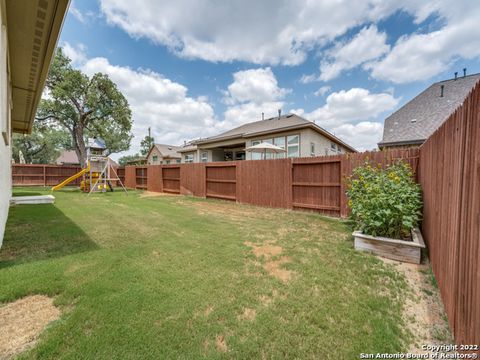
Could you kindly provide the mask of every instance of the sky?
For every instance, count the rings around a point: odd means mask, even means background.
[[[382,136],[384,119],[434,82],[454,77],[454,72],[470,74],[480,72],[480,0],[464,0],[336,0],[230,0],[72,0],[59,43],[74,65],[89,75],[99,72],[108,74],[128,100],[132,111],[134,137],[129,151],[116,156],[138,152],[141,140],[151,129],[155,142],[176,145],[193,139],[215,135],[245,123],[260,120],[263,112],[266,118],[286,113],[295,113],[316,123],[359,150],[374,149]]]

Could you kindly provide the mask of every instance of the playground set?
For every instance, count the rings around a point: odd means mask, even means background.
[[[86,166],[82,170],[66,179],[52,188],[52,192],[60,189],[79,178],[83,177],[79,188],[84,192],[89,194],[93,192],[106,192],[107,190],[114,191],[114,187],[112,186],[112,182],[119,184],[126,193],[127,191],[116,172],[112,162],[108,156],[108,152],[106,148],[105,143],[101,138],[88,139]]]

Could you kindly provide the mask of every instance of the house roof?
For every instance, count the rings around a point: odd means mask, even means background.
[[[155,148],[162,154],[162,157],[167,158],[181,158],[179,151],[182,147],[164,144],[154,144],[150,150],[146,157],[149,158],[150,154],[154,147]]]
[[[56,160],[57,165],[58,164],[79,164],[78,157],[75,151],[73,150],[63,150],[60,155]]]
[[[12,92],[12,111],[11,119],[13,132],[27,133],[31,132],[37,106],[41,97],[44,85],[59,36],[63,21],[67,11],[69,0],[54,0],[48,1],[25,0],[21,1],[6,1],[6,14],[9,60],[8,64],[10,69]]]
[[[380,146],[421,144],[454,112],[463,102],[471,90],[480,79],[480,74],[475,74],[467,76],[443,81],[435,83],[388,117],[385,121],[382,141],[378,145]],[[443,98],[441,95],[443,85]]]
[[[239,138],[248,138],[260,135],[274,133],[291,130],[305,128],[311,128],[321,134],[333,141],[342,145],[351,151],[356,152],[356,150],[351,146],[345,143],[334,135],[316,124],[295,114],[287,114],[280,117],[275,117],[245,124],[215,136],[195,141],[195,144],[199,145],[211,143],[224,140]]]
[[[75,151],[73,150],[63,150],[59,157],[56,159],[56,163],[59,164],[79,164],[78,157]],[[114,167],[118,167],[120,166],[117,162],[110,158],[110,162],[113,166]]]
[[[97,137],[93,138],[89,138],[87,142],[87,147],[89,147],[95,149],[102,149],[102,150],[106,149],[106,145],[105,141],[101,138]]]

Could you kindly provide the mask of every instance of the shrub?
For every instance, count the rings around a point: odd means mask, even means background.
[[[352,176],[347,179],[347,194],[349,198],[348,204],[351,209],[351,217],[357,229],[368,235],[402,239],[408,238],[413,227],[417,226],[421,218],[421,210],[422,204],[420,187],[413,179],[411,167],[402,161],[382,169],[380,164],[376,167],[372,167],[367,161],[364,166],[357,167],[353,171]]]

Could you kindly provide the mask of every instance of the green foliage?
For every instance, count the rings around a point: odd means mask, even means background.
[[[154,144],[154,138],[152,137],[147,135],[141,142],[140,144],[141,148],[141,154],[145,156],[146,155],[147,155],[151,148]]]
[[[118,161],[121,166],[130,165],[137,165],[142,163],[145,159],[143,156],[137,153],[136,154],[130,155],[126,155],[121,157]]]
[[[357,229],[362,231],[366,234],[400,239],[408,237],[412,227],[417,226],[420,220],[422,203],[420,186],[414,182],[412,171],[409,165],[403,162],[382,169],[381,166],[373,167],[367,162],[364,166],[355,168],[351,177],[347,179],[348,184],[347,193],[351,210],[351,217]]]
[[[28,135],[18,134],[13,134],[12,141],[12,156],[16,163],[20,163],[20,152],[22,153],[26,163],[41,164],[49,164],[54,163],[63,149],[69,149],[71,140],[69,133],[60,128],[48,127],[41,126],[39,123],[35,122],[34,124],[32,133]]]
[[[61,127],[70,133],[72,140],[72,145],[80,156],[79,163],[84,163],[86,154],[85,147],[85,140],[90,137],[100,137],[104,139],[107,147],[111,153],[128,150],[132,136],[131,131],[132,124],[130,107],[126,99],[106,74],[97,73],[91,77],[72,67],[70,59],[64,55],[63,50],[59,48],[52,64],[46,83],[46,89],[49,96],[41,100],[37,113],[37,120],[41,122],[43,126]]]

